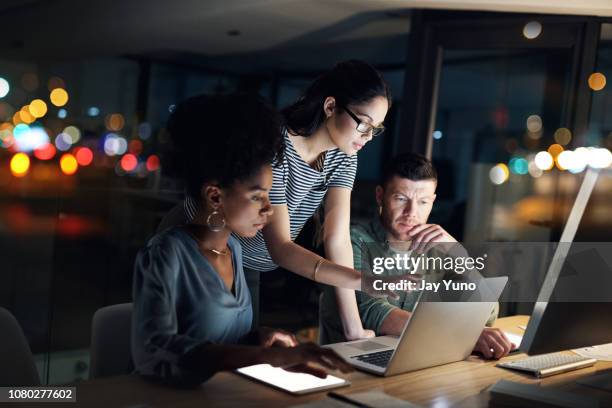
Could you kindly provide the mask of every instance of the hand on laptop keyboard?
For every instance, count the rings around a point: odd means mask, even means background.
[[[511,342],[503,332],[503,331],[497,328],[492,328],[486,327],[482,332],[474,348],[474,351],[480,354],[487,359],[499,359],[508,355],[512,350],[517,348],[518,345]]]

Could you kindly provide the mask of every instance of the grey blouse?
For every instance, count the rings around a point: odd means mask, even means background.
[[[188,381],[198,377],[198,373],[191,372],[184,367],[183,357],[195,347],[203,343],[236,344],[251,330],[252,316],[251,298],[244,276],[242,265],[242,252],[240,244],[233,236],[228,241],[234,269],[234,295],[225,287],[224,282],[205,257],[201,254],[196,242],[183,227],[175,227],[153,236],[145,248],[138,253],[135,264],[133,291],[132,352],[135,368],[138,373],[167,380]]]

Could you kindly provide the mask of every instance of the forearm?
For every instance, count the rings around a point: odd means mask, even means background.
[[[396,308],[389,313],[383,321],[379,329],[378,335],[391,335],[396,336],[400,336],[406,323],[409,320],[411,313],[400,308]]]
[[[274,262],[278,265],[301,276],[305,277],[309,279],[314,279],[314,270],[316,265],[320,258],[317,254],[302,247],[294,242],[290,241],[277,245],[270,249],[270,253]],[[319,269],[316,278],[317,282],[324,283],[332,286],[356,290],[361,289],[361,274],[357,271],[349,267],[343,266],[329,261],[323,263]]]
[[[342,323],[344,335],[347,339],[356,339],[362,337],[363,327],[359,313],[354,290],[341,288],[335,288],[335,293],[340,319]],[[335,241],[329,238],[325,242],[325,249],[327,258],[337,264],[342,266],[351,267],[353,262],[352,246],[348,238],[346,241],[340,240]]]

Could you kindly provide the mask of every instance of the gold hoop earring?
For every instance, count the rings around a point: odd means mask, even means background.
[[[382,206],[379,206],[378,209],[379,216],[383,215],[382,214]]]
[[[206,220],[206,223],[209,229],[213,232],[219,232],[225,228],[226,224],[226,222],[224,218],[219,211],[215,210],[210,214],[209,214]],[[214,217],[220,217],[220,220],[214,220]]]

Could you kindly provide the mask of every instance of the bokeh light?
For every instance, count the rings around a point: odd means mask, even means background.
[[[543,170],[539,168],[538,167],[535,162],[534,163],[533,161],[529,163],[528,168],[529,174],[535,178],[542,176],[543,172]]]
[[[77,150],[75,157],[77,161],[80,166],[87,166],[91,164],[93,160],[93,154],[92,150],[86,147],[82,147]]]
[[[612,153],[608,149],[604,148],[594,148],[589,150],[589,155],[588,162],[589,166],[600,169],[609,167],[612,163]]]
[[[525,24],[525,25],[523,29],[523,36],[528,39],[534,39],[538,37],[541,33],[542,31],[542,24],[537,21],[532,21]]]
[[[124,155],[121,159],[121,166],[124,171],[128,172],[132,171],[137,168],[138,162],[136,156],[130,153]]]
[[[541,131],[542,129],[542,120],[540,116],[535,114],[529,116],[526,121],[526,126],[529,132],[533,133],[537,133]]]
[[[564,147],[559,144],[552,144],[547,150],[550,155],[555,159],[560,153],[564,151]]]
[[[78,163],[76,159],[73,155],[69,153],[64,153],[60,159],[60,167],[62,172],[67,175],[73,175],[78,169]]]
[[[557,129],[554,134],[554,140],[559,144],[563,146],[568,145],[571,140],[572,136],[570,130],[562,127],[562,128]]]
[[[19,124],[14,128],[13,133],[15,141],[16,150],[23,152],[29,152],[39,148],[49,143],[49,136],[43,128],[39,126],[29,126],[25,124]]]
[[[42,160],[48,160],[52,159],[55,155],[56,153],[56,149],[54,145],[50,143],[46,143],[46,144],[34,150],[34,155],[37,159]]]
[[[146,163],[146,167],[148,171],[155,171],[159,169],[160,165],[160,160],[158,156],[156,155],[152,155],[147,158]]]
[[[0,98],[4,98],[9,92],[10,90],[10,86],[7,80],[1,77],[0,78]]]
[[[134,139],[129,141],[128,148],[129,152],[135,155],[138,155],[142,152],[143,148],[143,142],[137,139]]]
[[[30,112],[29,110],[29,106],[24,106],[19,112],[19,117],[21,121],[22,122],[28,124],[34,122],[35,118]]]
[[[11,173],[17,177],[22,177],[26,175],[30,167],[30,160],[29,156],[24,153],[17,153],[11,158],[10,165]]]
[[[63,133],[61,133],[56,136],[55,143],[55,145],[59,151],[65,151],[69,150],[72,144],[72,140],[70,135]]]
[[[68,94],[66,90],[62,88],[56,88],[51,91],[50,96],[50,100],[52,104],[58,107],[64,106],[68,102],[69,98]]]
[[[66,118],[68,113],[67,110],[62,108],[58,110],[57,117],[61,119],[65,119]]]
[[[138,127],[138,136],[143,140],[147,140],[150,138],[152,130],[151,126],[149,123],[143,122],[145,123],[141,123]]]
[[[590,88],[594,91],[599,91],[603,89],[606,85],[606,78],[604,74],[597,72],[595,72],[590,75],[588,79],[588,84]]]
[[[96,117],[100,114],[100,110],[98,107],[92,106],[87,109],[87,115],[91,117]]]
[[[41,118],[46,115],[47,111],[47,105],[43,100],[39,99],[36,99],[31,102],[29,106],[29,110],[30,114],[36,118]]]
[[[575,148],[573,160],[575,162],[573,167],[569,168],[569,171],[573,173],[578,173],[583,171],[586,167],[588,163],[589,153],[589,148],[581,147],[576,149]]]
[[[126,139],[114,133],[110,133],[106,135],[103,147],[105,152],[108,156],[123,155],[127,150],[128,145]]]
[[[114,114],[107,115],[105,119],[105,124],[107,129],[111,131],[119,131],[124,127],[125,121],[123,115],[119,113],[112,113]]]
[[[443,135],[441,131],[437,130],[433,132],[433,137],[435,140],[439,140],[441,139]]]
[[[496,185],[500,185],[504,183],[508,179],[509,175],[509,170],[505,163],[499,163],[492,167],[489,173],[489,176],[492,183]]]
[[[538,169],[543,170],[550,170],[554,165],[554,160],[551,154],[545,151],[542,151],[537,153],[534,159],[534,162]]]
[[[524,175],[528,173],[528,164],[527,160],[521,157],[513,157],[509,162],[509,166],[510,171],[514,174]]]
[[[66,134],[70,137],[71,143],[72,144],[76,144],[81,138],[81,132],[76,126],[70,125],[72,126],[67,126],[63,131],[62,133]]]

